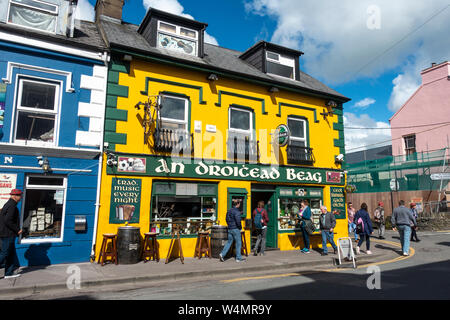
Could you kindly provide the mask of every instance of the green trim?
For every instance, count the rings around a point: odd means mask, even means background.
[[[128,98],[128,87],[116,84],[110,83],[108,83],[107,86],[107,95],[112,95],[120,97]]]
[[[246,188],[227,188],[227,192],[230,193],[235,194],[233,193],[240,194],[248,194],[248,192]]]
[[[218,102],[214,104],[217,106],[221,108],[222,94],[227,95],[233,96],[235,97],[247,99],[255,101],[261,102],[261,108],[262,114],[267,114],[267,112],[265,110],[265,99],[253,97],[253,96],[244,95],[227,91],[219,90],[218,95]]]
[[[114,132],[116,132],[116,120],[106,119],[105,122],[105,131]]]
[[[110,70],[112,71],[116,71],[120,73],[124,73],[129,74],[130,70],[130,63],[121,59],[121,57],[116,56],[112,56],[111,59],[110,65]]]
[[[344,129],[344,127],[342,123],[334,123],[333,125],[333,129],[339,131],[343,131]]]
[[[105,118],[111,120],[127,121],[127,115],[128,111],[126,110],[110,108],[106,108],[106,114]]]
[[[105,141],[109,143],[122,144],[126,144],[127,142],[127,134],[112,132],[105,132],[105,136],[104,137]]]
[[[117,108],[117,96],[113,95],[107,95],[106,100],[106,107]]]
[[[281,102],[279,102],[278,106],[279,110],[277,115],[276,113],[276,116],[281,117],[281,107],[291,107],[299,109],[308,111],[312,111],[314,115],[314,122],[317,123],[320,121],[317,118],[317,110],[313,108],[297,105],[290,104]]]
[[[334,139],[334,146],[337,147],[343,148],[345,147],[344,142],[342,139]]]
[[[120,72],[116,71],[109,70],[108,73],[108,82],[118,84],[119,80],[119,73]]]
[[[206,104],[207,102],[203,100],[203,87],[177,82],[156,78],[150,77],[146,77],[145,82],[145,90],[139,92],[143,95],[148,96],[149,87],[149,83],[150,81],[157,82],[170,85],[182,87],[192,89],[199,90],[199,104]]]

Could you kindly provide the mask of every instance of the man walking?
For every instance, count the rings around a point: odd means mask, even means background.
[[[322,213],[320,216],[320,227],[322,238],[322,246],[323,250],[321,255],[325,257],[328,253],[327,246],[327,241],[329,241],[333,248],[335,254],[337,251],[337,247],[334,241],[333,236],[333,231],[336,225],[336,219],[333,213],[327,211],[327,206],[321,206],[320,209]]]
[[[378,206],[375,210],[374,213],[374,218],[377,225],[378,231],[379,239],[385,239],[384,235],[385,233],[385,215],[384,206],[383,202],[379,201]]]
[[[236,253],[236,262],[242,262],[247,260],[241,257],[241,245],[242,247],[241,238],[241,231],[242,227],[241,222],[241,214],[239,209],[241,205],[241,201],[237,200],[239,201],[234,202],[232,209],[229,210],[226,215],[226,220],[228,227],[228,240],[224,247],[222,251],[219,255],[220,261],[224,262],[224,258],[228,252],[234,240],[235,243]]]
[[[394,232],[398,230],[400,237],[403,255],[408,257],[409,253],[410,242],[411,230],[411,223],[415,227],[417,227],[417,223],[409,209],[405,207],[405,203],[404,200],[399,200],[399,207],[395,208],[392,215],[391,220]]]
[[[19,221],[19,212],[17,208],[17,204],[21,199],[22,195],[22,191],[18,189],[13,189],[10,194],[10,199],[5,204],[0,212],[0,237],[2,242],[2,246],[0,254],[0,264],[5,264],[5,279],[18,277],[21,275],[14,272],[20,267],[15,246],[15,238],[21,234],[22,232]]]

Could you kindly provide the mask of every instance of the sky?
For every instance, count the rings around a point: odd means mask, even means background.
[[[205,41],[223,47],[244,52],[260,39],[302,51],[304,55],[300,57],[300,69],[353,100],[344,104],[344,134],[347,153],[391,144],[391,131],[389,120],[419,87],[421,83],[421,71],[436,63],[450,60],[450,0],[444,0],[339,0],[130,0],[125,0],[122,19],[127,22],[139,25],[143,19],[148,8],[152,7],[208,24]],[[95,0],[79,0],[76,17],[83,20],[93,20]]]

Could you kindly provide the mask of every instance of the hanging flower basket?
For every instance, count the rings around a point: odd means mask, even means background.
[[[352,193],[356,191],[356,186],[354,185],[347,185],[345,188],[346,192],[348,193]]]

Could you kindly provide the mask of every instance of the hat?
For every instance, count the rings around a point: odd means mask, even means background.
[[[380,206],[384,206],[384,204],[381,200],[378,204]]]
[[[19,189],[13,189],[12,191],[11,189],[10,195],[22,195],[23,192]]]
[[[411,208],[417,205],[415,204],[417,203],[412,202],[410,205]]]

